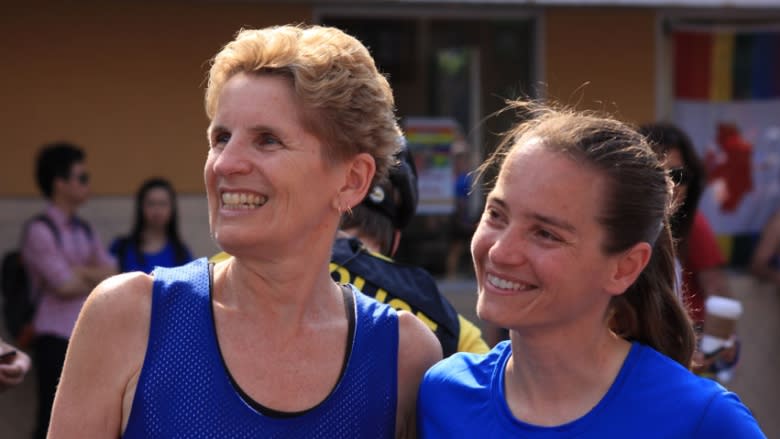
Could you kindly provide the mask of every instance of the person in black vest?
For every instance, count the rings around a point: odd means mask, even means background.
[[[412,312],[432,330],[439,340],[445,357],[459,351],[482,353],[489,351],[478,327],[457,313],[454,307],[440,292],[434,278],[425,270],[419,267],[403,264],[391,259],[397,250],[403,229],[407,226],[415,214],[418,200],[417,173],[410,151],[405,147],[399,154],[399,163],[390,170],[389,178],[374,186],[362,203],[343,216],[338,237],[334,245],[330,268],[333,279],[342,283],[351,283],[360,288],[362,292],[394,307]]]

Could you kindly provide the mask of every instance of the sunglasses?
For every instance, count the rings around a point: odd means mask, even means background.
[[[86,185],[89,183],[90,177],[88,173],[86,171],[75,176],[78,182],[82,185]]]
[[[669,170],[668,172],[671,179],[675,185],[684,185],[690,183],[690,176],[685,168],[679,167],[681,168],[674,168]]]

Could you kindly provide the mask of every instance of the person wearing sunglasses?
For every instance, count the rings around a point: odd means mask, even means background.
[[[697,208],[706,184],[706,171],[688,135],[677,126],[667,122],[644,124],[639,130],[651,143],[654,150],[661,158],[674,184],[674,202],[677,207],[671,219],[671,230],[677,245],[676,251],[681,270],[681,293],[697,332],[701,334],[704,318],[704,303],[709,295],[732,297],[727,276],[723,268],[726,262],[718,245],[715,234],[706,218]],[[727,372],[735,366],[738,346],[734,344],[731,348],[721,351],[718,355],[707,358],[697,353],[694,369],[697,373],[716,376],[719,371],[721,380],[727,380],[729,376]]]
[[[85,152],[78,146],[64,142],[43,145],[37,158],[36,179],[41,192],[48,202],[46,209],[25,227],[21,248],[22,259],[31,283],[31,290],[38,303],[32,322],[34,337],[32,345],[38,381],[38,401],[35,437],[42,438],[46,436],[52,404],[72,330],[86,297],[99,282],[117,272],[116,263],[88,222],[76,215],[77,211],[88,199],[90,192]]]

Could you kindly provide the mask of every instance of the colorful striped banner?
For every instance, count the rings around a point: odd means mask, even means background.
[[[780,133],[780,30],[737,28],[733,29],[680,27],[672,32],[674,97],[673,120],[689,134],[708,169],[709,181],[698,207],[709,221],[718,238],[722,252],[732,267],[745,267],[748,263],[760,233],[766,221],[780,206],[780,136],[772,133]]]
[[[717,32],[689,31],[673,32],[674,90],[676,99],[718,102],[767,99],[780,97],[780,32],[735,32],[723,31]]]

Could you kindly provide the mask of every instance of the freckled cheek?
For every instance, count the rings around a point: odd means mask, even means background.
[[[487,255],[489,250],[492,245],[492,240],[491,236],[483,227],[479,226],[476,230],[471,241],[471,251],[473,260],[478,263],[481,263]]]

